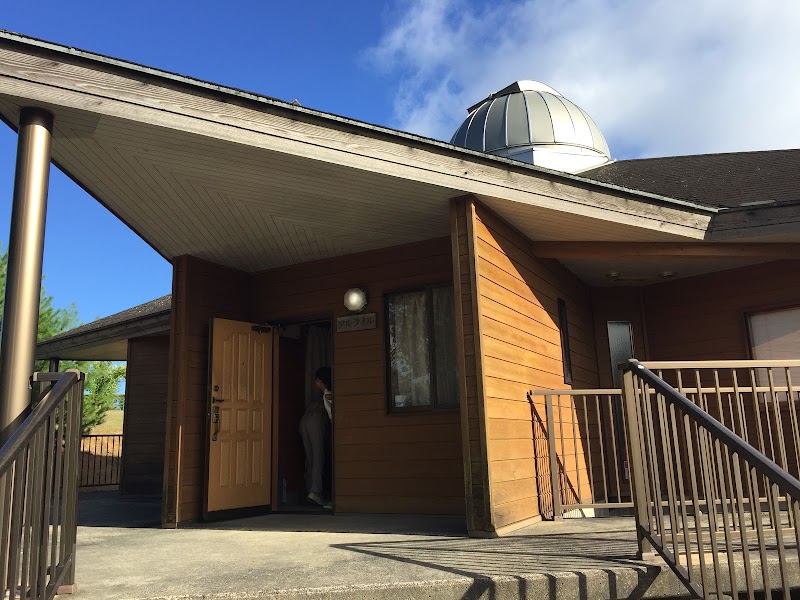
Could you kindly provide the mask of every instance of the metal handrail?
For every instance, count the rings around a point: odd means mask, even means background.
[[[643,364],[650,369],[687,369],[691,368],[698,369],[725,369],[766,368],[770,367],[789,368],[800,367],[800,360],[751,360],[730,360],[680,361],[647,361],[639,364]]]
[[[560,519],[566,514],[578,511],[585,515],[587,510],[630,508],[632,505],[625,466],[628,462],[628,453],[625,442],[625,418],[620,405],[621,389],[570,389],[566,390],[532,390],[526,394],[530,405],[534,440],[538,431],[543,433],[547,443],[546,463],[537,456],[540,447],[534,442],[534,451],[537,464],[548,464],[549,476],[549,490],[543,489],[539,495],[540,511],[544,519]],[[540,413],[542,402],[534,399],[544,398],[544,420]],[[558,399],[554,407],[554,398]]]
[[[13,464],[16,454],[28,444],[41,426],[45,423],[55,409],[68,393],[73,385],[79,380],[79,371],[68,371],[58,374],[62,376],[57,379],[55,385],[47,392],[42,400],[31,412],[0,449],[0,477],[2,477]],[[48,380],[34,376],[34,381],[45,381]]]
[[[746,593],[751,600],[762,592],[769,598],[773,587],[781,589],[785,598],[798,583],[797,566],[789,560],[787,541],[792,537],[800,560],[800,481],[788,471],[785,448],[780,449],[783,467],[763,452],[767,438],[772,445],[772,427],[768,419],[763,431],[757,401],[752,417],[748,412],[733,372],[734,395],[727,397],[731,428],[726,426],[719,372],[724,369],[767,369],[773,393],[772,369],[787,369],[791,368],[800,367],[800,361],[722,361],[641,363],[633,358],[623,369],[623,396],[627,418],[637,536],[642,557],[656,550],[695,597],[709,598]],[[700,391],[700,370],[713,369],[714,384],[707,394]],[[694,370],[694,392],[683,387],[680,370]],[[661,379],[662,369],[676,372],[678,389]],[[754,418],[759,439],[751,441],[746,424]],[[774,407],[779,444],[784,444],[778,410]],[[775,565],[780,573],[779,585],[772,581]],[[792,411],[792,430],[797,431],[796,419]],[[698,393],[692,401],[684,393]]]
[[[33,381],[55,382],[36,406],[0,450],[0,581],[0,597],[20,597],[41,600],[51,600],[57,593],[75,592],[75,553],[77,522],[78,453],[80,440],[84,374],[73,370],[58,374],[34,374]]]
[[[780,490],[794,499],[800,501],[800,481],[782,468],[775,462],[748,443],[656,375],[636,359],[631,359],[628,367],[632,370],[651,387],[659,392],[670,402],[680,407],[683,412],[706,429],[711,436],[725,444],[740,456],[755,464],[760,472],[776,484]],[[785,366],[773,364],[779,362],[791,362],[800,367],[800,361],[773,361],[772,366]],[[654,363],[658,366],[666,363]]]

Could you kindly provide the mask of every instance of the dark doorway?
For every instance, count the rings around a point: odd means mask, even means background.
[[[279,366],[277,442],[277,505],[274,510],[286,512],[325,512],[332,510],[332,506],[323,507],[307,498],[309,487],[306,472],[307,465],[304,446],[300,431],[301,421],[311,402],[320,402],[322,392],[313,386],[313,373],[320,367],[331,365],[331,326],[328,320],[282,326],[279,344]],[[329,420],[324,440],[325,456],[322,496],[328,502],[332,497],[332,428]]]

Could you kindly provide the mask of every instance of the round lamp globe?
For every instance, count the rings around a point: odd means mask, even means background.
[[[347,290],[344,296],[344,306],[350,311],[355,312],[359,312],[365,308],[367,304],[367,296],[365,291],[359,288],[352,288]]]

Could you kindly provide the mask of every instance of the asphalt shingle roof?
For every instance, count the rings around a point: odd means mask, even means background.
[[[143,318],[167,311],[171,310],[171,294],[156,299],[80,326],[59,334],[41,342],[50,342],[88,333],[94,331],[101,330],[108,327]]]
[[[746,206],[761,206],[773,203],[800,202],[800,149],[695,155],[617,161],[579,174],[590,179],[712,207],[731,208]]]

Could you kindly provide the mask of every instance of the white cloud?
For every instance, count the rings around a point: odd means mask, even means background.
[[[382,39],[365,54],[371,65],[396,78],[394,126],[447,141],[466,115],[465,108],[517,79],[535,79],[552,86],[586,110],[601,127],[616,157],[650,156],[800,147],[800,1],[787,0],[495,0],[482,6],[465,0],[408,0],[400,5]]]

